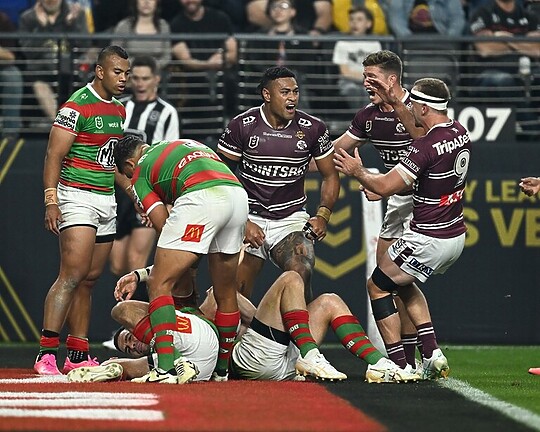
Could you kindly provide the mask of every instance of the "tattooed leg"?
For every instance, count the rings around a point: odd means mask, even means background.
[[[302,231],[291,233],[274,246],[270,252],[273,260],[283,271],[292,270],[298,273],[302,278],[304,282],[304,292],[307,304],[313,299],[313,295],[311,285],[311,280],[312,270],[314,266],[315,259],[313,242],[307,239]]]

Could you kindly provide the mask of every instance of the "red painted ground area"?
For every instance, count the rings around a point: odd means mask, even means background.
[[[380,432],[385,431],[384,427],[343,400],[331,394],[321,385],[311,382],[257,382],[231,381],[224,383],[199,383],[184,385],[137,384],[126,382],[79,384],[54,382],[40,383],[30,383],[35,376],[29,370],[15,369],[1,369],[0,374],[0,430],[87,431],[96,430],[135,431],[145,430],[150,431],[174,430],[191,431],[331,431]],[[157,404],[145,406],[94,406],[90,407],[70,406],[69,399],[60,398],[60,402],[49,395],[45,407],[20,407],[20,409],[40,412],[37,417],[9,417],[4,414],[6,406],[13,410],[14,400],[24,399],[24,394],[13,398],[13,392],[24,392],[40,400],[39,393],[88,392],[83,399],[94,400],[97,392],[118,393],[118,398],[129,398],[129,393],[156,395]],[[163,420],[151,421],[144,420],[136,421],[108,419],[104,420],[88,419],[83,420],[50,418],[44,417],[49,409],[69,409],[71,414],[80,409],[85,410],[130,409],[134,413],[141,409],[163,414]],[[1,380],[20,378],[31,380],[13,383]],[[22,411],[23,415],[31,411]]]

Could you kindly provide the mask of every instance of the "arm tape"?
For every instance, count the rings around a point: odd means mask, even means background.
[[[133,272],[137,278],[137,283],[144,282],[148,280],[150,272],[153,267],[154,266],[150,266],[148,267],[134,270]]]

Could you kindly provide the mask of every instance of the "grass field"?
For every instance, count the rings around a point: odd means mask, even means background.
[[[449,361],[451,369],[451,377],[466,382],[470,385],[487,393],[498,399],[526,409],[540,415],[540,377],[528,373],[529,367],[540,367],[540,347],[532,346],[464,346],[442,345],[443,350]]]

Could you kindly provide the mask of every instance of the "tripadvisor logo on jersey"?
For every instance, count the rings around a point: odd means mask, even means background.
[[[74,131],[80,114],[75,110],[71,108],[67,107],[62,107],[64,108],[60,109],[55,119],[54,124]]]

